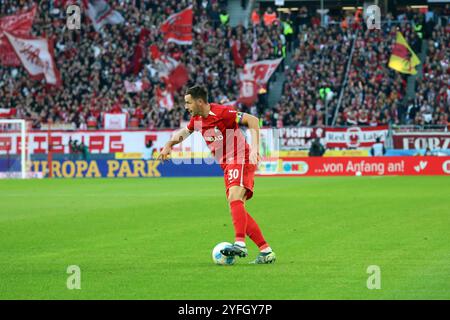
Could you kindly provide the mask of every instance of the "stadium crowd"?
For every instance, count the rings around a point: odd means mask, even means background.
[[[270,9],[264,12],[256,10],[251,14],[251,26],[230,27],[226,0],[186,0],[118,1],[113,7],[124,17],[126,24],[107,25],[97,33],[84,15],[81,30],[68,31],[65,27],[65,7],[69,1],[1,0],[0,17],[12,14],[38,3],[38,11],[33,24],[33,35],[51,37],[55,44],[55,60],[63,82],[62,88],[54,88],[30,79],[22,67],[0,67],[0,106],[8,108],[16,108],[16,117],[30,119],[36,129],[47,123],[65,123],[81,129],[101,127],[104,113],[127,111],[136,127],[155,128],[175,128],[187,120],[183,100],[183,88],[174,94],[174,107],[170,110],[159,105],[158,92],[165,89],[165,83],[160,80],[150,49],[136,62],[135,55],[136,47],[143,39],[144,48],[157,47],[157,51],[184,64],[188,70],[189,80],[185,87],[194,83],[207,85],[212,100],[222,102],[236,101],[239,94],[239,74],[245,62],[286,57],[288,52],[292,53],[292,66],[281,65],[277,72],[285,72],[286,79],[281,99],[276,106],[268,106],[267,99],[261,99],[252,107],[237,104],[244,111],[260,116],[265,126],[325,125],[326,118],[329,125],[335,113],[354,36],[358,30],[353,58],[336,125],[373,125],[386,123],[447,124],[449,115],[448,63],[449,25],[430,25],[424,42],[427,48],[423,79],[417,82],[416,98],[403,104],[406,88],[406,77],[386,67],[397,25],[386,23],[380,31],[368,32],[361,23],[347,16],[342,24],[339,18],[327,17],[325,29],[320,26],[320,18],[303,7],[299,11],[281,15]],[[192,3],[194,7],[193,46],[165,44],[159,26],[171,14],[180,11]],[[424,19],[423,14],[406,17],[401,28],[416,54],[420,53],[419,41],[411,20]],[[138,93],[125,92],[124,80],[132,82],[140,80],[145,84],[145,90]],[[284,21],[292,26],[293,34],[286,34]],[[232,51],[238,51],[241,62]]]
[[[425,24],[425,15],[411,12],[397,16],[396,21],[390,13],[380,30],[367,30],[366,25],[355,17],[346,17],[344,21],[328,19],[328,26],[324,29],[313,23],[304,27],[297,40],[299,45],[293,55],[292,68],[286,71],[286,81],[281,101],[275,108],[275,116],[283,120],[278,125],[318,125],[331,124],[337,108],[342,84],[354,37],[356,35],[354,51],[345,88],[336,117],[335,125],[344,126],[358,125],[373,126],[385,124],[448,125],[450,100],[448,59],[449,55],[449,26],[436,25],[431,15]],[[425,38],[424,42],[428,44],[426,59],[423,65],[423,80],[417,77],[416,99],[407,103],[404,99],[407,87],[407,77],[389,68],[388,64],[391,48],[396,38],[396,30],[400,29],[415,53],[420,57],[421,49],[421,37]],[[419,24],[425,26],[422,33],[417,32],[415,28]]]
[[[101,127],[103,113],[128,111],[131,119],[137,119],[137,126],[149,128],[176,128],[188,116],[184,113],[182,90],[174,93],[174,108],[169,110],[160,106],[157,101],[157,90],[166,87],[156,71],[150,52],[143,57],[141,63],[143,67],[134,73],[133,54],[142,30],[147,29],[144,47],[148,48],[156,44],[161,55],[166,55],[184,64],[189,72],[188,85],[195,83],[207,85],[213,101],[236,101],[239,89],[239,72],[242,65],[236,65],[231,53],[231,47],[236,41],[240,56],[245,60],[276,58],[273,48],[280,42],[280,27],[261,24],[255,29],[231,28],[227,21],[221,21],[220,14],[225,13],[226,1],[195,1],[194,6],[194,39],[192,47],[171,43],[165,44],[159,26],[169,15],[187,7],[191,1],[158,0],[154,1],[137,1],[135,5],[123,0],[114,9],[121,13],[126,21],[126,25],[106,25],[101,32],[96,32],[93,27],[68,32],[64,27],[65,20],[63,8],[68,3],[63,1],[54,3],[40,2],[38,12],[33,25],[33,35],[45,35],[54,39],[56,64],[63,82],[62,88],[53,88],[29,79],[23,68],[0,68],[0,104],[17,109],[16,116],[33,121],[33,127],[37,128],[46,123],[69,123],[80,129]],[[2,7],[1,15],[8,15],[33,6],[33,1],[18,2],[6,0],[6,5]],[[146,90],[139,93],[127,93],[124,87],[124,80],[134,81],[138,79],[146,84]],[[258,113],[255,108],[248,108],[248,112]],[[84,16],[83,24],[88,22]]]

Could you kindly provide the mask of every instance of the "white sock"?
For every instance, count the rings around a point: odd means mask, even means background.
[[[241,247],[246,247],[246,246],[245,242],[241,241],[237,241],[233,244],[240,246]]]
[[[271,247],[268,247],[260,251],[263,253],[268,253],[272,252],[272,251]]]

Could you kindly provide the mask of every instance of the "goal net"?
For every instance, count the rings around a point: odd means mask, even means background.
[[[28,175],[29,160],[27,154],[28,153],[27,146],[28,139],[26,137],[26,121],[18,119],[0,119],[0,178],[26,178]]]

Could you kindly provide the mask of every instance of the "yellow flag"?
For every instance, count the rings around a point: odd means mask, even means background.
[[[393,47],[388,66],[393,69],[397,71],[402,73],[415,75],[417,72],[415,66],[420,65],[420,60],[414,52],[409,46],[400,31],[396,33],[396,42]]]

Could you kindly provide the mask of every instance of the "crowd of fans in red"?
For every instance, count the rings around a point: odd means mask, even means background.
[[[329,21],[329,26],[325,29],[313,24],[304,27],[298,38],[299,45],[293,55],[293,68],[286,71],[287,79],[282,99],[276,107],[275,115],[282,120],[282,125],[315,125],[332,124],[336,115],[335,125],[343,126],[356,125],[374,126],[385,124],[440,125],[447,126],[450,118],[449,55],[449,41],[450,27],[444,18],[437,24],[437,16],[415,13],[411,11],[400,15],[395,19],[389,14],[379,30],[367,30],[366,26],[351,17],[346,25],[338,21]],[[397,29],[401,31],[415,53],[420,57],[421,51],[421,36],[427,49],[424,63],[418,66],[417,70],[423,69],[423,78],[417,77],[415,99],[405,101],[408,77],[389,68],[388,63],[392,46],[395,41]],[[341,101],[339,97],[354,37],[356,37],[352,61],[349,65],[348,77]],[[420,24],[423,28],[420,34],[413,27]],[[336,109],[340,101],[340,109]]]
[[[187,0],[153,0],[149,1],[118,1],[114,8],[123,15],[127,23],[120,25],[107,25],[97,33],[84,16],[82,30],[68,31],[65,27],[65,1],[39,1],[32,34],[51,37],[55,44],[55,60],[63,81],[63,88],[52,88],[29,78],[23,68],[0,67],[0,104],[2,108],[16,108],[16,117],[30,119],[35,129],[46,123],[66,123],[80,129],[101,127],[103,113],[127,111],[135,126],[150,128],[176,128],[187,120],[183,102],[184,88],[174,94],[175,106],[171,111],[159,106],[156,99],[156,90],[165,86],[154,71],[151,53],[144,55],[137,73],[133,64],[134,51],[142,29],[149,31],[145,39],[144,48],[156,44],[161,52],[184,64],[189,72],[188,86],[194,84],[207,85],[212,102],[236,101],[239,94],[239,73],[241,69],[233,57],[232,47],[236,40],[239,53],[245,62],[281,57],[280,46],[287,42],[292,49],[292,65],[282,65],[277,72],[285,72],[286,80],[280,102],[274,106],[269,106],[263,96],[254,107],[238,106],[242,110],[260,116],[265,126],[330,125],[335,112],[353,39],[358,30],[348,81],[337,115],[337,125],[372,125],[388,123],[429,124],[447,124],[449,116],[449,26],[430,24],[430,31],[425,36],[424,44],[427,48],[426,60],[423,64],[423,79],[417,82],[416,98],[405,103],[406,77],[388,68],[387,63],[397,24],[385,24],[380,31],[366,30],[362,23],[349,23],[345,25],[328,19],[326,28],[322,28],[317,16],[309,14],[306,8],[269,22],[262,15],[260,21],[253,16],[250,28],[238,27],[234,28],[220,21],[219,14],[226,10],[227,0],[194,0],[194,40],[191,46],[164,43],[159,26],[169,15],[187,7],[192,2]],[[401,23],[401,28],[416,53],[420,53],[419,42],[409,20],[426,18],[422,15],[413,15]],[[33,5],[35,1],[20,1],[4,0],[0,9],[0,16],[9,15]],[[127,93],[124,87],[124,80],[135,81],[139,79],[146,83],[146,90],[139,93]],[[295,29],[292,38],[285,39],[281,22],[288,19]]]

